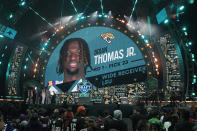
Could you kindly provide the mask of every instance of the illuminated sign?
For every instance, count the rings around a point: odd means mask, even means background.
[[[146,70],[147,70],[145,61],[143,56],[140,50],[133,40],[123,33],[117,30],[107,27],[102,27],[99,26],[95,27],[90,27],[82,29],[70,34],[62,40],[53,52],[48,62],[45,74],[45,86],[50,81],[62,81],[66,82],[65,77],[65,71],[69,69],[62,69],[62,74],[58,75],[57,70],[57,65],[60,63],[67,63],[60,61],[61,57],[65,57],[64,60],[70,58],[65,58],[72,55],[78,58],[82,59],[80,63],[85,62],[82,64],[86,65],[85,70],[85,78],[92,84],[97,87],[101,87],[113,85],[117,85],[127,83],[129,83],[146,80]],[[88,50],[77,49],[69,51],[65,50],[71,47],[63,45],[72,39],[74,39],[86,42],[88,46]],[[61,67],[68,67],[74,70],[77,66],[76,62],[70,62],[70,64],[65,65]],[[60,51],[68,53],[67,55],[63,55],[60,57]],[[89,54],[91,59],[88,61],[88,56]],[[82,54],[86,54],[85,59],[83,59],[84,55]],[[72,74],[70,72],[69,79]],[[79,77],[79,75],[74,77]]]
[[[0,34],[2,34],[7,37],[13,39],[14,39],[17,33],[17,31],[9,27],[7,27],[3,25],[0,24]]]
[[[163,8],[156,16],[158,24],[162,23],[164,20],[168,18],[167,13],[165,8]]]
[[[78,83],[77,87],[78,85],[78,90],[79,90],[83,93],[87,93],[88,91],[92,89],[92,85],[88,82],[87,81],[83,81],[79,83]]]
[[[27,47],[21,44],[18,44],[15,49],[13,53],[12,52],[12,57],[10,59],[10,63],[9,61],[7,72],[6,74],[7,78],[6,76],[7,90],[7,94],[11,96],[16,95],[20,95],[20,91],[19,84],[20,74],[22,62],[23,59],[26,51],[27,49]]]
[[[91,95],[88,93],[81,93],[80,92],[79,97],[89,97]]]

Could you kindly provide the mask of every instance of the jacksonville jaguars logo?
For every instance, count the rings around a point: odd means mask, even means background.
[[[105,34],[101,34],[102,39],[106,41],[107,43],[111,43],[112,39],[114,39],[114,34],[110,33],[103,33]]]

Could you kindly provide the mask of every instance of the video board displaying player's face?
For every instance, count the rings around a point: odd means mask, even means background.
[[[141,52],[133,40],[126,35],[119,31],[111,28],[105,27],[90,27],[79,30],[71,34],[64,39],[57,47],[53,52],[48,62],[45,74],[45,85],[49,81],[59,81],[68,82],[84,78],[86,79],[96,86],[101,87],[110,85],[114,85],[130,83],[133,81],[140,81],[146,78],[146,66],[144,58]]]
[[[60,76],[63,72],[64,76],[64,78],[63,82],[68,82],[80,79],[85,77],[87,67],[90,67],[91,71],[92,70],[91,66],[90,55],[90,50],[89,50],[87,42],[84,39],[80,38],[72,38],[68,39],[64,42],[59,54],[59,58],[57,66],[57,72]]]

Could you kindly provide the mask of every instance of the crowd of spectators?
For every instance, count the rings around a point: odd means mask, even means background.
[[[181,108],[169,106],[150,107],[146,107],[142,105],[128,105],[128,107],[133,107],[128,109],[126,105],[122,110],[118,104],[113,110],[105,108],[104,105],[102,110],[97,110],[94,104],[90,111],[89,106],[83,105],[29,105],[22,102],[0,102],[0,131],[197,131],[197,106],[194,104],[190,107]],[[126,109],[129,113],[129,115],[125,111]],[[94,114],[91,113],[94,112]]]

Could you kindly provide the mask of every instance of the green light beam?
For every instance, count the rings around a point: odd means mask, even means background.
[[[60,26],[62,26],[62,14],[64,6],[64,0],[62,0],[62,4],[60,17]]]
[[[84,15],[91,2],[91,0],[89,0],[88,3],[85,8],[83,12]]]
[[[132,18],[133,14],[133,13],[135,9],[136,5],[138,1],[139,0],[136,0],[134,4],[134,6],[132,10],[131,14],[129,18],[129,24]]]
[[[150,38],[151,41],[152,32],[151,27],[151,23],[150,18],[151,17],[147,16],[148,26]]]
[[[30,7],[28,8],[31,10],[44,21],[53,28],[55,29],[55,27],[43,17],[37,12],[33,9]]]
[[[77,15],[78,13],[78,12],[72,0],[70,0],[71,3],[76,13]]]
[[[101,9],[102,13],[102,16],[104,14],[103,11],[103,5],[102,0],[100,0]]]

